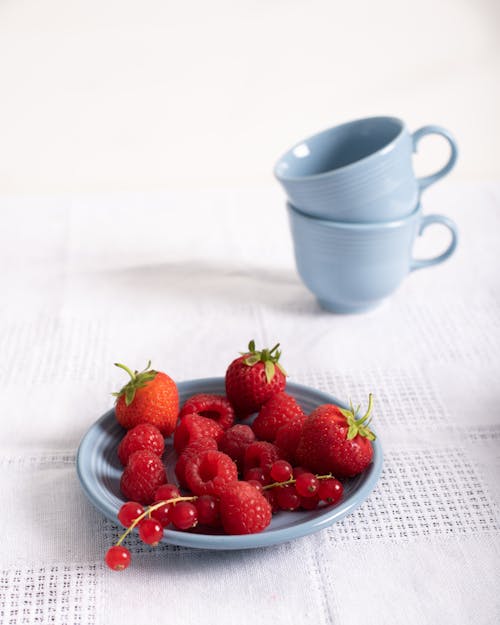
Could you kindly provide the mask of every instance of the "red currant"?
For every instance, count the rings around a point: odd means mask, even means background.
[[[167,483],[161,486],[156,490],[154,498],[154,502],[164,501],[180,497],[179,488],[175,485]]]
[[[163,528],[161,524],[156,520],[152,518],[145,518],[139,525],[139,535],[142,541],[149,545],[156,546],[159,542],[163,536]]]
[[[276,492],[277,502],[280,509],[292,511],[298,509],[300,505],[300,498],[294,486],[292,485],[288,485],[282,487],[276,488]]]
[[[276,492],[277,488],[272,488],[274,489],[268,489],[263,491],[263,495],[268,501],[271,506],[272,512],[274,514],[278,512],[280,508],[278,504]]]
[[[258,467],[254,467],[246,471],[244,475],[245,481],[253,480],[258,481],[262,484],[265,485],[267,481],[265,474],[262,468]]]
[[[198,514],[196,506],[192,503],[188,501],[181,501],[173,506],[170,516],[171,521],[177,529],[186,530],[196,526],[198,519]]]
[[[306,472],[301,474],[297,476],[295,486],[298,494],[303,497],[309,497],[314,495],[318,492],[319,488],[319,480],[311,473]]]
[[[301,466],[298,466],[293,468],[293,477],[296,478],[301,474],[304,473],[308,472],[308,470]]]
[[[272,465],[270,471],[270,475],[273,480],[277,482],[284,482],[289,480],[292,478],[293,472],[292,466],[285,460],[276,460]]]
[[[255,487],[259,492],[262,492],[263,490],[263,485],[260,481],[254,480],[248,480],[248,483]]]
[[[300,500],[300,507],[306,510],[312,510],[316,509],[319,503],[320,499],[318,494],[314,494],[314,495],[306,497],[301,497]]]
[[[198,497],[195,503],[198,517],[198,522],[201,524],[211,526],[218,526],[220,518],[219,509],[219,500],[215,497],[211,495],[203,495]]]
[[[144,509],[142,505],[136,502],[128,502],[122,505],[118,513],[118,520],[126,527],[130,527],[134,520],[144,513]]]
[[[131,555],[129,550],[121,546],[112,546],[107,552],[105,556],[105,561],[108,567],[113,570],[118,571],[122,570],[126,568],[130,565],[131,559]]]
[[[173,504],[169,503],[162,504],[162,506],[151,512],[151,517],[158,521],[165,529],[170,523],[170,512],[172,508]]]
[[[320,499],[331,505],[336,503],[342,498],[343,492],[343,486],[341,482],[334,478],[327,478],[329,479],[320,480],[320,484],[318,492]]]

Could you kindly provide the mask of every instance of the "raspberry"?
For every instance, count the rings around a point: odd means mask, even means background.
[[[164,450],[164,438],[158,428],[151,424],[147,423],[142,423],[129,430],[119,444],[117,452],[120,461],[123,466],[127,465],[130,455],[136,451],[148,449],[161,458]]]
[[[220,424],[223,429],[228,429],[233,425],[235,416],[233,408],[228,399],[222,395],[204,394],[198,394],[191,397],[186,401],[181,410],[179,416],[181,419],[188,414],[196,414],[203,417],[212,419]]]
[[[222,436],[223,430],[221,426],[214,420],[194,414],[190,414],[185,416],[180,422],[177,427],[174,434],[174,448],[178,454],[182,453],[185,447],[200,438],[211,438],[218,442]]]
[[[262,406],[258,415],[252,424],[252,428],[257,438],[274,443],[278,429],[296,418],[305,415],[302,409],[297,403],[295,398],[285,392],[281,392],[274,395]]]
[[[274,443],[280,450],[283,457],[293,463],[301,435],[303,427],[308,418],[305,414],[297,417],[293,420],[282,426],[278,429]]]
[[[268,475],[272,465],[276,460],[280,459],[280,451],[274,444],[262,441],[258,441],[249,445],[245,451],[244,468],[245,473],[250,469],[256,467],[261,468],[266,476]]]
[[[256,488],[246,482],[236,481],[227,484],[221,489],[220,496],[220,511],[223,528],[226,534],[235,535],[256,533],[265,529],[271,521],[272,512],[270,503]]]
[[[120,483],[120,489],[127,500],[135,501],[144,504],[149,504],[153,501],[156,489],[162,484],[166,482],[166,471],[160,458],[152,452],[147,450],[141,450],[133,453],[130,457],[127,465],[122,475]]]
[[[195,457],[204,451],[213,450],[217,451],[217,444],[213,438],[199,438],[187,446],[179,457],[175,467],[175,473],[180,485],[185,488],[187,488],[187,484],[185,476],[185,470],[187,462],[191,457]]]
[[[218,451],[207,451],[199,455],[188,459],[185,469],[185,478],[189,489],[196,495],[217,494],[221,487],[225,484],[238,479],[237,467],[230,457],[223,453]]]
[[[231,457],[236,463],[239,470],[242,471],[244,462],[245,451],[248,446],[255,441],[255,434],[249,425],[237,424],[226,430],[219,441],[219,449]]]

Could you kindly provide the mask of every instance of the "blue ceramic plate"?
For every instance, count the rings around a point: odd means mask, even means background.
[[[349,514],[366,499],[373,489],[380,475],[382,464],[382,452],[379,440],[374,441],[374,456],[372,464],[364,473],[346,482],[343,500],[337,506],[321,508],[311,511],[281,512],[274,516],[269,527],[261,533],[241,536],[213,535],[172,530],[165,530],[163,542],[186,547],[222,550],[244,549],[268,546],[288,541],[323,529]],[[112,409],[104,415],[91,427],[82,440],[78,450],[77,461],[78,476],[85,492],[92,503],[107,517],[118,524],[117,513],[124,500],[120,492],[119,485],[122,469],[115,451],[125,432],[117,422]],[[307,414],[317,406],[326,403],[334,403],[345,408],[345,404],[330,395],[308,387],[288,382],[286,391],[294,396]],[[181,382],[178,386],[181,404],[193,394],[204,393],[225,394],[224,378],[208,378]],[[168,480],[176,483],[174,471],[175,452],[167,439],[165,457]]]

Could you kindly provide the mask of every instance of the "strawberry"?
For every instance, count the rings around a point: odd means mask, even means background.
[[[286,385],[286,373],[279,362],[281,353],[278,349],[279,343],[271,349],[256,350],[254,340],[249,343],[248,350],[230,364],[226,372],[225,380],[226,392],[227,397],[235,409],[237,417],[242,419],[259,410],[262,405],[276,393],[284,390]]]
[[[316,473],[331,473],[337,477],[352,477],[364,471],[372,461],[373,449],[371,442],[376,437],[369,428],[369,418],[372,408],[372,395],[370,394],[367,412],[362,418],[356,419],[357,413],[351,405],[350,410],[346,410],[332,404],[327,404],[320,406],[313,411],[305,423],[296,452],[296,458],[299,463]]]
[[[170,436],[175,429],[179,408],[178,390],[174,381],[167,374],[150,369],[151,362],[142,372],[132,371],[124,365],[115,363],[115,365],[125,370],[129,375],[131,379],[119,392],[112,394],[117,398],[115,408],[115,414],[118,421],[124,428],[129,429],[141,423],[150,423],[158,428],[164,436]]]

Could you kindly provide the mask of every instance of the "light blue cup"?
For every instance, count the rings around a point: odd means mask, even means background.
[[[393,293],[410,272],[439,264],[451,256],[455,250],[458,238],[457,227],[453,221],[442,215],[423,215],[419,204],[409,217],[384,223],[354,223],[336,222],[318,219],[303,214],[288,203],[287,205],[298,273],[306,286],[317,298],[321,306],[327,310],[339,313],[361,312],[375,307]],[[450,230],[451,241],[447,249],[437,257],[421,260],[412,258],[412,248],[415,240],[430,224],[442,224]]]
[[[456,142],[447,130],[438,126],[425,126],[411,134],[402,120],[392,117],[372,117],[347,123],[331,128],[302,141],[285,153],[276,164],[274,171],[276,177],[283,187],[291,204],[306,214],[319,218],[351,222],[370,222],[394,220],[411,214],[420,199],[421,192],[447,174],[454,167],[458,152]],[[446,138],[451,148],[451,153],[448,162],[436,173],[420,178],[415,177],[412,164],[412,154],[416,151],[420,138],[430,134],[437,134]]]

